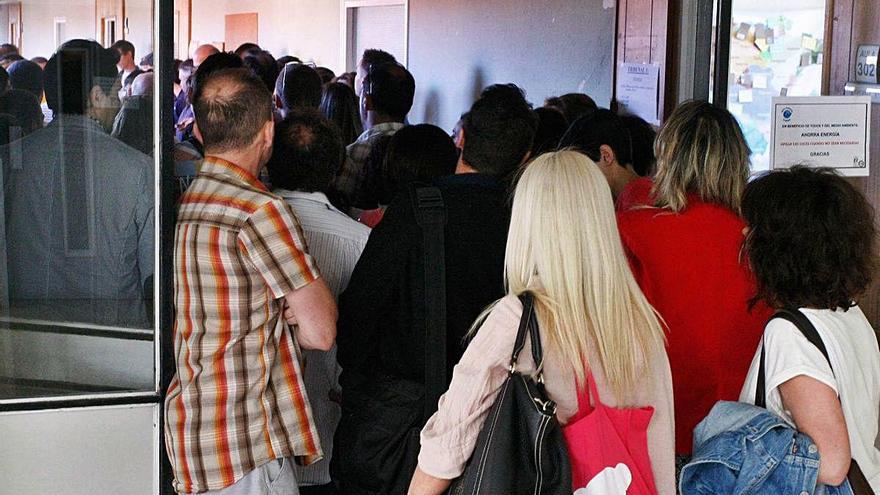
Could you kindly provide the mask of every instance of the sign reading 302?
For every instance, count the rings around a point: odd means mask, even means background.
[[[876,84],[880,81],[880,74],[878,74],[878,54],[880,54],[880,45],[859,45],[857,53],[857,57],[855,69],[856,82]]]

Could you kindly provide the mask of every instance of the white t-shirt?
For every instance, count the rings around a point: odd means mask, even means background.
[[[763,343],[766,348],[765,378],[767,397],[767,409],[780,416],[791,425],[795,426],[790,413],[784,409],[778,387],[790,379],[802,375],[811,377],[831,387],[839,396],[848,430],[853,458],[857,461],[875,492],[880,493],[880,451],[877,447],[880,416],[880,351],[875,333],[861,309],[857,306],[847,310],[830,310],[800,309],[817,329],[827,349],[831,363],[831,368],[819,349],[807,340],[792,323],[779,318],[771,320],[765,328]],[[740,401],[754,404],[761,353],[759,346],[741,392]]]

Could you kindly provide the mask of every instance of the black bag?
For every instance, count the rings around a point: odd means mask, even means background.
[[[443,198],[438,188],[413,185],[409,189],[417,220],[422,229],[425,271],[425,385],[384,373],[356,389],[343,391],[345,411],[335,435],[334,457],[332,461],[333,477],[340,482],[341,493],[348,495],[398,495],[406,493],[416,467],[420,444],[420,431],[436,410],[439,398],[446,389],[446,313],[445,246],[444,232],[446,220]]]
[[[453,482],[448,493],[455,495],[519,495],[561,494],[572,495],[571,470],[566,446],[561,427],[556,418],[556,404],[547,397],[540,373],[537,381],[516,371],[517,358],[525,346],[526,331],[530,335],[532,354],[536,367],[542,364],[542,349],[532,295],[526,294],[519,296],[523,303],[523,312],[512,355],[509,374],[481,430],[473,453],[462,476]]]
[[[770,319],[781,318],[793,323],[805,338],[820,350],[833,371],[827,349],[821,337],[815,327],[804,314],[797,309],[783,309],[776,312]],[[855,495],[875,495],[866,478],[855,459],[852,459],[847,478]],[[755,400],[755,405],[766,409],[765,358],[765,351],[762,343],[758,377]]]

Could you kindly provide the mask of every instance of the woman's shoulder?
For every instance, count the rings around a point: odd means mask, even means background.
[[[521,319],[523,308],[522,303],[516,295],[509,294],[497,301],[491,309],[486,318],[480,327],[479,333],[511,333],[515,334]]]

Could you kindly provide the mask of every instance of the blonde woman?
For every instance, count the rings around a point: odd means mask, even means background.
[[[674,483],[672,384],[661,326],[629,270],[616,225],[610,188],[596,165],[585,156],[570,150],[542,155],[526,168],[516,188],[506,252],[505,269],[508,295],[493,305],[482,323],[478,320],[474,337],[454,371],[452,382],[437,411],[422,431],[419,463],[410,488],[410,494],[440,494],[464,470],[488,411],[508,373],[508,364],[523,309],[517,295],[527,291],[533,293],[545,352],[543,371],[547,392],[558,405],[557,416],[563,425],[578,412],[578,391],[583,386],[588,372],[595,378],[601,401],[613,407],[653,406],[655,411],[648,429],[648,443],[655,483],[660,494],[675,494]],[[520,372],[535,372],[532,361],[523,358],[518,364]],[[529,343],[521,355],[530,355]]]
[[[635,188],[652,192],[641,200],[642,206],[632,206],[618,215],[618,224],[635,276],[646,296],[668,326],[668,348],[675,394],[676,432],[676,450],[681,465],[692,452],[692,430],[718,400],[736,400],[770,311],[763,304],[750,309],[749,302],[756,294],[755,282],[741,253],[745,224],[739,214],[742,195],[750,174],[749,157],[750,151],[737,122],[729,112],[705,102],[691,101],[680,105],[669,118],[656,140],[657,173],[652,186]]]

